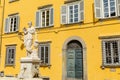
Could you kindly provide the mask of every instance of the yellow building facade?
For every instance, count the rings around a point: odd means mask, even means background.
[[[4,71],[4,76],[17,76],[20,71],[20,59],[27,56],[23,41],[19,38],[24,36],[23,29],[24,27],[28,28],[27,22],[31,21],[33,25],[36,29],[37,38],[39,42],[38,54],[41,60],[40,68],[40,74],[42,77],[49,78],[49,80],[120,80],[120,25],[120,21],[119,17],[120,11],[120,0],[100,0],[102,1],[96,0],[55,0],[1,0],[1,9],[0,13],[1,13],[0,19],[1,35],[1,43],[0,64],[0,71]]]

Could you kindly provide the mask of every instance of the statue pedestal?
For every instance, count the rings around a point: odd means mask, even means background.
[[[21,66],[20,75],[19,73],[18,78],[22,79],[26,79],[39,78],[40,77],[39,70],[40,59],[36,57],[32,58],[33,57],[24,57],[26,58],[21,58]]]

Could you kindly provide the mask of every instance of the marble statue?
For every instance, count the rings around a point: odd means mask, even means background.
[[[36,28],[32,27],[32,22],[29,22],[28,25],[30,27],[26,29],[26,28],[23,29],[24,33],[24,44],[26,48],[27,53],[27,57],[28,55],[29,57],[32,52],[32,48],[33,40],[33,36],[35,33],[35,29]]]
[[[33,80],[33,78],[39,78],[41,80],[43,80],[38,77],[40,77],[39,69],[40,59],[38,56],[38,44],[37,35],[35,29],[32,25],[32,22],[29,22],[28,25],[30,27],[26,28],[23,29],[24,33],[24,40],[23,38],[25,49],[26,47],[27,57],[21,58],[20,63],[21,61],[21,67],[20,72],[18,76],[18,78],[23,79]]]

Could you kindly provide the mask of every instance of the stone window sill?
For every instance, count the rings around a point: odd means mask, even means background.
[[[40,67],[50,67],[52,65],[48,64],[40,64]]]
[[[9,3],[12,3],[18,1],[20,0],[10,0]]]
[[[120,64],[116,65],[117,64],[113,65],[102,65],[101,67],[102,69],[109,68],[120,68]]]

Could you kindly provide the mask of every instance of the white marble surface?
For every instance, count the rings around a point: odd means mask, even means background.
[[[22,78],[27,79],[28,78],[32,78],[36,75],[37,75],[36,78],[37,76],[40,77],[39,71],[39,67],[40,59],[38,58],[34,59],[36,58],[26,57],[25,58],[21,58],[21,68],[20,72],[18,76],[18,78]]]
[[[0,77],[0,80],[44,80],[41,78],[35,78],[29,79],[31,78],[27,79],[22,79],[11,77]]]

